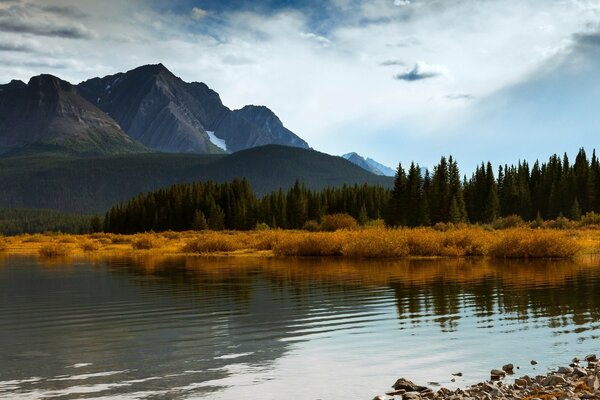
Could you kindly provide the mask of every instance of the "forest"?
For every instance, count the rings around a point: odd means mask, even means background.
[[[389,227],[433,225],[437,223],[466,223],[479,224],[490,223],[501,217],[518,216],[526,221],[555,219],[561,217],[577,220],[587,212],[600,212],[600,165],[594,149],[591,159],[581,148],[572,164],[566,154],[562,157],[553,154],[544,164],[537,161],[531,166],[525,160],[517,164],[500,166],[496,173],[490,162],[481,164],[470,177],[461,176],[457,161],[452,157],[442,157],[431,173],[413,162],[406,171],[400,163],[392,190],[366,184],[323,189],[318,191],[309,189],[298,181],[287,191],[279,190],[258,198],[246,180],[236,179],[228,183],[204,182],[178,185],[137,196],[129,201],[112,207],[105,215],[104,221],[94,220],[93,227],[114,233],[132,233],[148,231],[183,230],[249,230],[257,227],[289,229],[306,228],[326,215],[337,214],[349,214],[361,225],[382,218]]]

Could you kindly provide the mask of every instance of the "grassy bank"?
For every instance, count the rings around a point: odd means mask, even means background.
[[[148,233],[129,235],[101,233],[85,235],[58,235],[46,234],[24,235],[0,238],[0,251],[9,254],[35,254],[45,257],[59,257],[89,254],[123,255],[140,253],[166,255],[197,254],[201,255],[282,257],[311,256],[363,258],[454,257],[485,256],[493,258],[570,258],[580,255],[600,253],[600,229],[561,230],[518,228],[494,231],[476,227],[463,227],[441,231],[430,228],[398,229],[374,228],[328,232],[312,232],[283,230],[239,231],[199,231]]]

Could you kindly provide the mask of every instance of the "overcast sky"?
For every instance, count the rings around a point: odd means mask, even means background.
[[[226,105],[235,109],[247,104],[262,104],[271,108],[287,126],[318,150],[336,154],[354,151],[395,167],[400,160],[430,166],[443,154],[454,153],[464,170],[472,170],[475,164],[488,159],[498,163],[546,157],[553,152],[573,154],[579,147],[600,147],[600,0],[320,0],[298,1],[186,0],[176,1],[138,0],[0,0],[0,83],[16,79],[27,81],[33,74],[50,73],[75,83],[89,78],[128,70],[143,64],[160,62],[185,81],[202,81],[218,92]]]

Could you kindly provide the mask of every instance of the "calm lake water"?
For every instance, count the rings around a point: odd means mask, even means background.
[[[433,381],[449,387],[462,386],[488,378],[489,370],[509,362],[521,367],[517,374],[536,374],[568,362],[574,356],[600,352],[600,259],[582,263],[560,262],[500,262],[463,260],[382,262],[330,260],[245,260],[186,258],[154,258],[42,262],[36,258],[8,257],[0,260],[0,398],[15,399],[59,398],[174,399],[184,398],[233,399],[368,399],[387,390],[399,376],[424,384]],[[454,372],[465,373],[455,384],[450,381]],[[532,358],[539,362],[535,371],[529,362]]]

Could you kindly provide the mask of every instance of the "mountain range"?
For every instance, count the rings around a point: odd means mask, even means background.
[[[187,83],[177,77],[161,64],[142,66],[127,72],[88,80],[75,85],[50,75],[35,76],[27,83],[16,81],[0,86],[0,153],[10,153],[44,149],[90,155],[115,154],[151,151],[206,154],[233,152],[263,145],[274,144],[308,148],[307,143],[285,127],[276,115],[267,107],[250,105],[234,111],[223,105],[218,94],[202,82]]]
[[[161,64],[142,66],[127,72],[88,80],[76,85],[51,75],[37,75],[26,83],[15,80],[0,86],[0,188],[0,207],[44,208],[75,212],[100,212],[139,193],[182,182],[205,180],[223,181],[246,177],[259,195],[281,188],[290,188],[297,179],[315,190],[333,186],[368,183],[389,187],[392,183],[384,166],[356,155],[344,159],[315,151],[300,137],[285,127],[279,118],[266,106],[249,105],[237,110],[231,110],[222,103],[219,94],[203,83],[196,82],[188,83],[177,77]]]

